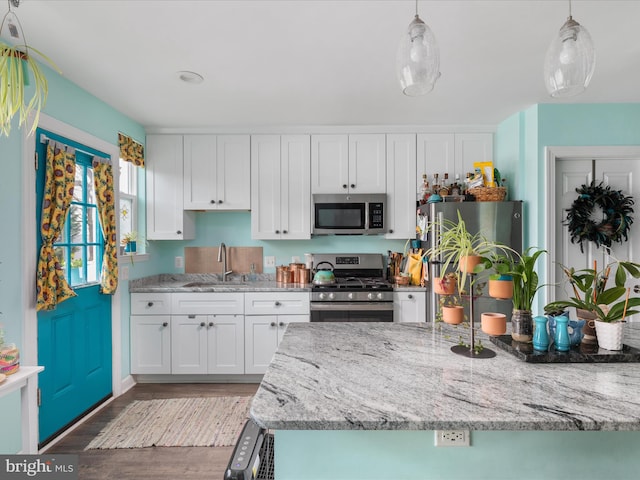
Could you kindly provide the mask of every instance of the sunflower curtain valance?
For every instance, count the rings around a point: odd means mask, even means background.
[[[110,160],[95,156],[94,155],[92,164],[94,173],[94,185],[96,193],[98,212],[104,240],[104,246],[100,287],[100,293],[107,294],[114,294],[117,288],[118,281],[117,242],[114,186],[113,169]]]
[[[54,242],[61,234],[73,196],[75,177],[75,149],[53,141],[49,141],[47,146],[46,157],[45,178],[41,224],[40,228],[42,241],[36,275],[37,291],[37,310],[54,310],[57,304],[76,295],[67,282],[62,268],[54,250]]]
[[[144,167],[144,148],[142,145],[131,138],[121,133],[118,133],[118,139],[120,151],[120,158],[133,164],[140,167]]]

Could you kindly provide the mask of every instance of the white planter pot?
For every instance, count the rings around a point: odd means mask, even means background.
[[[608,322],[595,321],[597,339],[599,347],[604,349],[617,351],[618,350],[622,350],[623,342],[623,330],[624,324],[621,322],[606,323]]]

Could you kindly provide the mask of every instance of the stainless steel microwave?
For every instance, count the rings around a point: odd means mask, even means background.
[[[335,234],[352,235],[366,235],[386,233],[386,194],[313,194],[313,235]]]

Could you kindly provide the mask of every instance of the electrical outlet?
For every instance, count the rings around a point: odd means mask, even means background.
[[[298,256],[292,256],[292,263],[300,263],[300,257]]]
[[[174,264],[175,268],[184,268],[184,258],[181,256],[176,256],[174,259]]]
[[[120,269],[120,278],[123,280],[128,280],[129,278],[129,267],[127,266],[121,266]]]
[[[437,447],[441,446],[454,447],[466,447],[470,446],[470,430],[435,430],[435,446]]]
[[[265,256],[264,259],[264,267],[268,268],[269,267],[275,267],[275,256]]]

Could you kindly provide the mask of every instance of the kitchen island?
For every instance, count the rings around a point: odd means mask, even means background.
[[[494,359],[471,359],[453,354],[449,348],[468,337],[468,328],[436,324],[409,324],[355,323],[327,324],[315,323],[290,325],[253,401],[250,416],[261,426],[275,430],[276,480],[303,479],[500,478],[582,478],[635,478],[640,469],[640,400],[640,363],[581,364],[528,364],[493,346],[484,334],[477,334],[482,343],[498,352]],[[434,447],[434,430],[471,430],[471,447]],[[640,328],[627,327],[625,343],[640,347]]]

